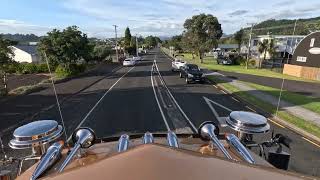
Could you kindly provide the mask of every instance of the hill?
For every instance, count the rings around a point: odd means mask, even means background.
[[[295,25],[295,20],[281,19],[282,20],[269,19],[271,20],[267,20],[255,25],[253,33],[256,35],[264,35],[268,33],[268,32],[273,34],[276,35],[289,35],[293,33],[294,23]],[[320,17],[314,17],[316,18],[302,19],[298,19],[296,29],[296,33],[294,34],[301,35],[306,35],[314,31],[320,30]],[[244,29],[247,31],[250,31],[250,27]]]
[[[33,34],[0,34],[0,36],[1,36],[5,39],[7,39],[18,43],[19,44],[28,44],[28,42],[36,42],[40,41],[41,37],[37,36]]]

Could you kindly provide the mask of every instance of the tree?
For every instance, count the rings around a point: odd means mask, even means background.
[[[6,65],[7,65],[13,61],[14,54],[12,48],[10,46],[12,45],[11,41],[7,40],[2,38],[2,36],[0,36],[0,69],[1,71],[5,71],[5,69]]]
[[[186,29],[185,34],[193,45],[194,51],[198,53],[199,57],[200,57],[201,63],[203,63],[203,59],[202,58],[204,54],[205,51],[208,51],[214,47],[217,47],[217,42],[221,37],[223,33],[222,32],[221,25],[218,20],[217,18],[210,14],[206,15],[207,14],[199,14],[201,15],[196,15],[191,18],[192,19],[187,19],[184,24],[184,28]]]
[[[275,53],[275,44],[274,39],[265,39],[261,42],[259,42],[258,49],[261,55],[263,52],[263,61],[267,60],[266,59],[267,51],[270,55],[272,59]],[[259,68],[261,68],[262,64],[261,58],[259,61]]]
[[[125,30],[124,45],[127,47],[131,46],[131,40],[132,38],[131,33],[129,28],[128,26]]]
[[[47,33],[47,36],[42,39],[41,40],[38,47],[38,50],[43,60],[46,56],[48,58],[50,65],[54,66],[61,65],[65,67],[65,68],[69,68],[70,64],[79,62],[79,60],[85,60],[89,62],[92,49],[93,48],[89,45],[89,41],[86,35],[79,30],[77,26],[68,27],[62,31],[55,29]]]
[[[148,48],[155,47],[157,44],[157,39],[155,37],[151,36],[147,36],[145,39],[145,43]]]
[[[240,30],[239,31],[235,33],[234,39],[235,39],[238,45],[239,51],[240,54],[241,46],[242,42],[243,44],[244,35],[245,37],[244,30],[242,29]]]

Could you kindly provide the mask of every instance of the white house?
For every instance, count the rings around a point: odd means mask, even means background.
[[[17,46],[12,46],[12,49],[14,53],[14,58],[13,56],[14,61],[21,63],[40,63],[40,58],[37,52],[37,46],[31,45],[15,45]]]
[[[267,40],[274,39],[275,43],[276,58],[277,57],[285,57],[290,56],[293,54],[294,50],[298,44],[305,36],[297,35],[261,35],[256,37],[251,40],[251,55],[258,58],[263,58],[264,54],[260,54],[258,50],[259,48],[259,43],[262,42],[267,39]],[[248,46],[246,45],[241,47],[241,53],[247,53],[248,51]],[[268,52],[266,55],[266,59],[270,59],[270,55]]]

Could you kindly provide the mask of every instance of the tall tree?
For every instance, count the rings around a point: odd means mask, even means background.
[[[5,66],[12,62],[13,60],[14,54],[12,48],[10,46],[12,45],[11,41],[7,40],[2,38],[2,36],[0,36],[0,70],[5,71]]]
[[[244,31],[242,28],[241,30],[240,30],[237,32],[236,32],[234,37],[237,42],[238,46],[238,50],[240,54],[240,52],[242,43],[243,43],[244,37],[245,36]]]
[[[201,64],[203,61],[203,56],[205,51],[208,51],[213,48],[217,46],[217,42],[221,37],[223,33],[221,28],[221,24],[219,22],[217,18],[210,14],[206,15],[207,14],[199,14],[201,15],[196,15],[191,18],[192,19],[187,19],[184,24],[184,27],[186,30],[185,34],[189,36],[190,43],[194,44],[193,48],[195,52],[197,52],[201,60]]]
[[[131,41],[132,37],[129,27],[128,26],[125,30],[125,34],[124,41],[125,46],[128,47],[131,45]]]
[[[51,65],[55,66],[59,64],[63,65],[64,67],[68,68],[70,64],[75,63],[82,59],[89,61],[92,48],[89,44],[88,38],[87,38],[86,34],[82,33],[76,26],[68,27],[62,31],[55,29],[52,31],[47,33],[47,36],[42,39],[41,40],[38,47],[38,51],[44,60],[45,55],[48,59]]]

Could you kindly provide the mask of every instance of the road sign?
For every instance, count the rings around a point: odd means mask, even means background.
[[[312,33],[306,37],[299,43],[294,52],[293,58],[291,62],[291,64],[301,66],[313,67],[320,68],[320,32],[316,32]]]

